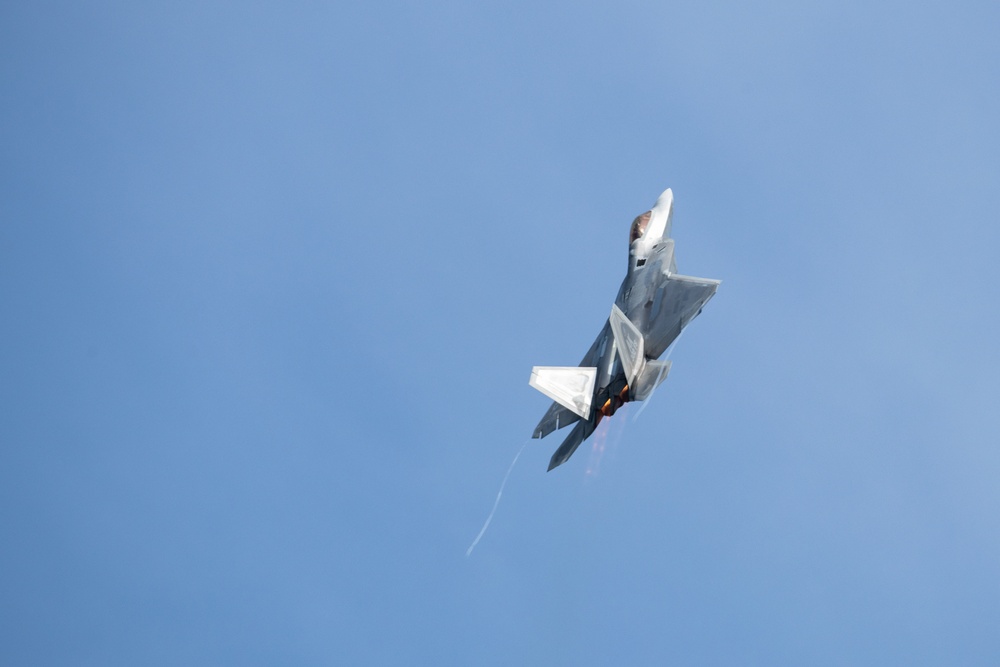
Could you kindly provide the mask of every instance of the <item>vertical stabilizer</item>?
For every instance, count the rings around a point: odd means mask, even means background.
[[[613,304],[609,319],[617,347],[629,384],[634,387],[636,378],[642,371],[645,364],[644,347],[644,340],[641,333],[618,306]]]
[[[553,367],[537,366],[532,369],[529,384],[553,400],[567,408],[584,419],[589,419],[597,372],[596,367]]]

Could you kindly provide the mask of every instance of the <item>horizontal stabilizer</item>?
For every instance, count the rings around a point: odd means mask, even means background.
[[[595,429],[595,425],[588,421],[580,421],[574,428],[553,455],[549,461],[548,472],[568,460],[583,441],[592,434]]]
[[[650,360],[646,364],[635,386],[634,397],[636,401],[644,401],[651,395],[654,389],[666,379],[671,367],[671,360],[662,361]]]
[[[579,421],[580,416],[559,403],[553,402],[534,430],[532,437],[536,439],[543,438],[554,431]]]
[[[529,384],[553,400],[585,419],[589,419],[597,372],[596,367],[553,367],[537,366],[532,369]]]

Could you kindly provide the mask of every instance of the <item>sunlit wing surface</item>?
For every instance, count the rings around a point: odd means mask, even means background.
[[[667,278],[657,290],[652,302],[648,325],[645,333],[646,357],[657,359],[677,337],[685,326],[699,314],[704,306],[714,295],[721,281],[684,276],[672,275]]]

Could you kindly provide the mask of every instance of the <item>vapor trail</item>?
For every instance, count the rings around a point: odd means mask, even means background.
[[[530,440],[525,442],[515,456],[504,477],[497,495],[492,509],[482,528],[469,548],[467,549],[466,556],[469,557],[476,546],[485,533],[492,519],[500,501],[506,483],[518,459],[525,447],[529,444]]]

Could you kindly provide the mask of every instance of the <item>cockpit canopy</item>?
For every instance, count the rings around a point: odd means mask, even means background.
[[[644,234],[651,217],[651,211],[648,211],[635,218],[633,222],[631,228],[629,245],[632,244]]]

